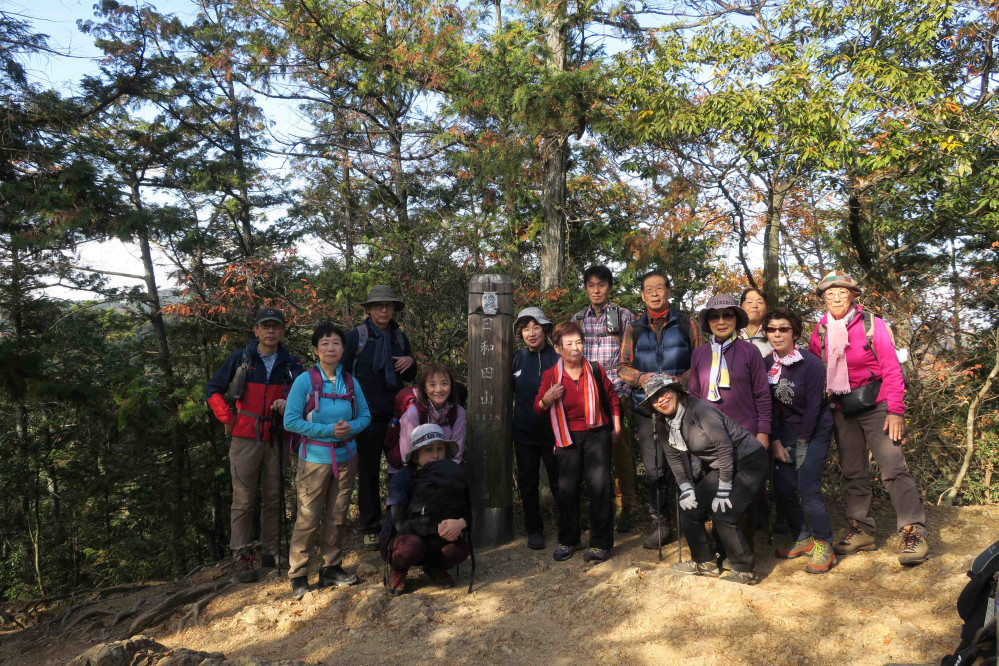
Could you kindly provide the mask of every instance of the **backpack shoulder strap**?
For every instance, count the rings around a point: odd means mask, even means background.
[[[826,337],[827,326],[820,321],[817,325],[819,336],[821,359],[824,365],[827,363]]]
[[[310,380],[310,395],[305,405],[303,415],[315,409],[319,402],[319,396],[322,390],[322,377],[318,368],[314,365],[307,370]]]
[[[351,419],[352,420],[356,419],[357,415],[355,396],[354,381],[352,375],[345,370],[341,370],[341,375],[345,385],[347,398],[350,401],[352,414]]]
[[[865,348],[873,354],[876,362],[878,360],[878,356],[873,344],[875,322],[876,318],[873,313],[867,310],[863,310],[863,323],[867,342]]]
[[[399,347],[402,353],[405,353],[405,340],[404,335],[400,327],[397,325],[394,331],[394,339],[396,343]]]

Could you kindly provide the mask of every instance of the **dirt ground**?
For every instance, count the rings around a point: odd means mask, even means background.
[[[354,535],[345,568],[358,570],[363,582],[351,588],[328,588],[311,592],[301,602],[291,599],[289,582],[274,572],[254,585],[232,585],[205,608],[198,625],[176,632],[178,615],[143,633],[170,647],[223,653],[230,659],[245,657],[318,663],[396,663],[430,659],[450,663],[572,664],[582,662],[644,664],[935,664],[956,646],[961,625],[954,606],[972,559],[999,537],[999,506],[955,508],[928,507],[931,533],[931,560],[909,570],[897,563],[895,537],[879,537],[880,550],[844,558],[832,572],[820,576],[805,574],[802,561],[775,560],[764,535],[757,535],[758,570],[765,578],[752,588],[700,577],[674,575],[667,564],[676,560],[676,543],[664,548],[664,563],[658,563],[656,551],[642,550],[638,531],[619,536],[611,561],[596,565],[584,563],[580,554],[563,564],[552,560],[553,532],[546,551],[527,550],[523,537],[506,546],[479,552],[474,594],[466,594],[469,566],[462,565],[457,588],[439,591],[415,568],[410,574],[410,593],[392,600],[381,587],[381,562],[376,553],[358,552]],[[97,643],[126,637],[128,622],[107,630],[100,620],[65,630],[42,623],[23,631],[0,633],[0,664],[63,664]],[[155,602],[175,583],[100,602],[112,611]],[[878,515],[882,534],[890,531],[894,516],[882,509]],[[200,582],[226,573],[210,569],[200,575]]]

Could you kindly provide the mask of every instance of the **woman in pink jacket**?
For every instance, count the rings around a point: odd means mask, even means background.
[[[849,526],[844,536],[834,543],[834,550],[839,556],[877,548],[874,535],[876,528],[872,510],[872,491],[869,478],[868,451],[874,456],[896,512],[898,533],[901,538],[899,560],[902,565],[918,565],[928,558],[927,532],[924,507],[919,492],[906,464],[901,445],[904,432],[904,380],[892,336],[885,322],[853,302],[862,291],[852,277],[841,271],[834,271],[823,277],[816,290],[827,310],[812,334],[809,351],[821,357],[827,367],[826,388],[832,405],[836,438],[844,480]]]

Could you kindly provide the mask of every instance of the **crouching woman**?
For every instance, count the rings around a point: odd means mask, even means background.
[[[299,375],[290,389],[284,417],[284,429],[301,436],[296,477],[298,513],[290,544],[289,573],[294,597],[300,600],[308,589],[308,562],[314,546],[319,542],[323,563],[319,578],[319,586],[347,586],[357,583],[357,576],[342,569],[343,541],[351,493],[357,477],[357,449],[355,437],[371,423],[370,412],[358,382],[346,372],[340,362],[344,352],[345,332],[330,323],[322,323],[313,331],[312,344],[318,360],[316,366]]]
[[[403,593],[409,568],[421,565],[425,573],[442,588],[451,588],[455,583],[446,569],[467,560],[470,550],[463,533],[470,523],[471,510],[467,479],[461,467],[454,459],[458,452],[458,442],[446,439],[442,428],[436,424],[422,424],[411,431],[403,469],[392,477],[389,487],[387,506],[388,512],[380,536],[380,551],[390,568],[389,594],[395,597]]]
[[[756,584],[753,552],[738,524],[739,519],[749,506],[765,480],[769,461],[768,454],[755,435],[706,401],[689,397],[682,385],[657,375],[646,384],[647,399],[640,406],[650,412],[654,409],[662,426],[659,438],[669,465],[678,482],[680,494],[681,526],[688,543],[693,561],[673,564],[672,568],[680,573],[718,577],[722,574],[715,551],[710,545],[705,523],[711,517],[731,570],[723,579],[744,584]],[[707,472],[695,482],[694,464]]]

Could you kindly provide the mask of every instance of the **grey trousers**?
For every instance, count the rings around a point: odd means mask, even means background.
[[[862,529],[871,534],[876,534],[876,526],[872,511],[872,490],[869,477],[868,451],[872,453],[881,471],[881,478],[891,498],[897,517],[896,531],[913,524],[917,532],[926,539],[927,535],[925,512],[920,494],[906,464],[901,445],[896,445],[889,437],[883,426],[888,412],[884,402],[872,409],[848,416],[834,409],[834,421],[836,438],[844,480],[847,517],[857,522]]]

